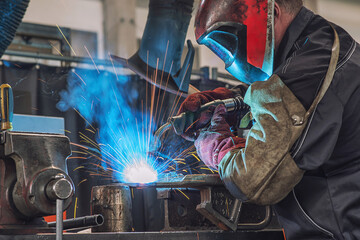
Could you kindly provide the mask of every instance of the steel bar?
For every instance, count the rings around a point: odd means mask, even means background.
[[[95,59],[87,58],[83,57],[67,56],[62,56],[49,54],[45,54],[29,52],[22,52],[10,50],[6,50],[4,54],[4,55],[31,58],[40,59],[51,60],[67,62],[90,64],[102,65],[107,66],[107,65],[112,66],[113,63],[109,60]],[[116,66],[121,68],[121,65]],[[114,62],[115,66],[117,62]]]
[[[93,64],[93,60],[94,61],[96,65],[107,66],[112,66],[113,63],[119,67],[121,67],[121,65],[117,65],[117,63],[115,60],[112,64],[112,61],[108,60],[98,59],[93,59],[84,57],[66,56],[61,56],[57,55],[47,54],[28,52],[22,52],[11,50],[6,50],[4,54],[4,55],[22,57],[38,59],[52,60],[59,61],[77,63],[89,64]],[[230,83],[228,84],[235,85],[237,81],[238,82],[240,83],[240,81],[236,79],[236,78],[229,74],[218,72],[217,71],[217,76],[220,78],[227,79],[223,81]],[[200,76],[200,77],[204,75],[202,71],[200,70],[192,70],[192,75]],[[216,80],[218,79],[213,79]]]
[[[114,184],[119,186],[123,185],[133,187],[144,187],[167,188],[205,188],[209,186],[223,186],[223,183],[220,178],[218,174],[191,174],[193,175],[189,175],[181,176],[177,178],[172,178],[171,181],[164,181],[160,179],[158,182],[151,183],[147,184],[133,183],[124,183]]]
[[[56,202],[56,240],[62,240],[63,232],[63,200],[61,199],[57,199]]]

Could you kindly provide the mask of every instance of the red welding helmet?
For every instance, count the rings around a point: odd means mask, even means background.
[[[195,31],[197,42],[206,46],[225,62],[226,69],[235,77],[241,81],[250,84],[256,81],[266,81],[272,74],[273,69],[274,47],[274,33],[273,29],[274,7],[274,0],[201,0],[195,21]]]

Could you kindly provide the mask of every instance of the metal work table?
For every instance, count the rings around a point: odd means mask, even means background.
[[[207,231],[193,232],[194,231],[172,232],[145,232],[123,233],[102,233],[80,234],[64,234],[63,239],[66,240],[189,240],[258,240],[283,240],[283,233],[278,230],[271,231],[270,229],[266,231],[261,231],[247,232],[243,231],[239,232]],[[0,235],[0,240],[55,240],[55,234],[42,234],[40,235],[22,235],[8,236]]]

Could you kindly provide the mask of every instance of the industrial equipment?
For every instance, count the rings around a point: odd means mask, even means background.
[[[220,178],[217,174],[207,175],[202,174],[198,175],[188,175],[174,178],[170,181],[159,182],[144,184],[125,183],[94,187],[93,192],[92,205],[93,213],[99,213],[109,217],[105,221],[105,225],[108,223],[106,230],[97,228],[95,230],[101,232],[124,232],[129,231],[131,222],[131,211],[132,207],[130,189],[143,188],[156,188],[158,201],[163,201],[163,215],[157,217],[164,218],[164,223],[162,231],[217,230],[233,231],[242,230],[262,230],[270,224],[272,216],[272,212],[270,207],[263,207],[244,204],[230,194],[225,188]],[[242,213],[250,210],[255,214],[250,216]],[[114,217],[117,217],[117,224]]]
[[[49,228],[42,218],[43,216],[52,215],[56,213],[61,216],[63,211],[69,207],[74,190],[73,182],[67,174],[66,158],[71,155],[70,144],[69,140],[65,135],[18,132],[12,132],[13,102],[12,89],[7,83],[0,86],[1,92],[1,122],[0,145],[0,180],[1,184],[0,193],[0,234],[32,234],[42,232],[53,232],[55,228]]]

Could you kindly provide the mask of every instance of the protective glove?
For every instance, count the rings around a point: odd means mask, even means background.
[[[220,162],[225,155],[230,151],[234,149],[240,149],[245,147],[246,140],[242,138],[235,136],[230,130],[230,125],[225,121],[226,110],[223,105],[217,106],[211,119],[211,125],[205,130],[200,131],[200,136],[195,140],[195,145],[198,155],[203,162],[210,168],[217,170]]]
[[[182,104],[179,109],[178,114],[188,111],[196,113],[200,108],[203,105],[209,102],[220,99],[221,100],[236,97],[236,92],[222,87],[214,90],[209,91],[205,91],[193,94],[187,97]],[[205,127],[209,123],[214,111],[215,107],[211,108],[211,106],[209,109],[199,114],[199,115],[193,124],[189,124],[190,126],[185,132],[182,136],[186,139],[190,141],[194,141],[199,134],[199,130]],[[236,122],[236,117],[235,120],[229,120],[230,123]]]

